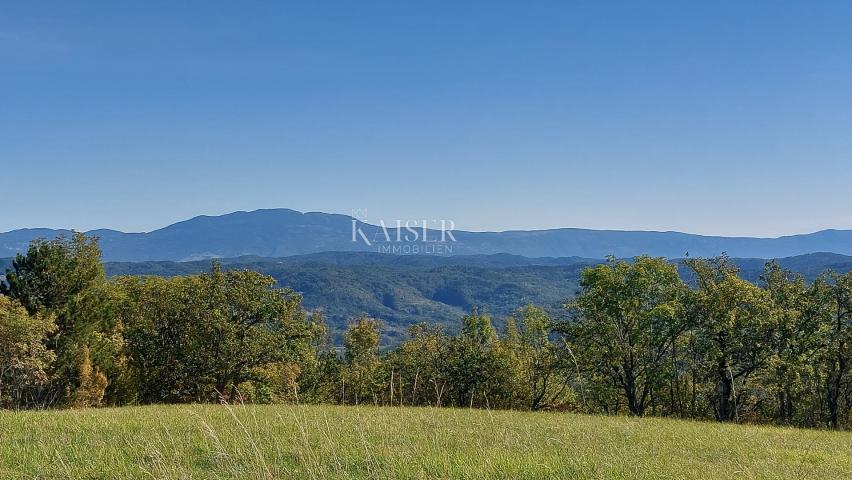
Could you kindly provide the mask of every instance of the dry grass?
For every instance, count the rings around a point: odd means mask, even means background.
[[[655,419],[635,419],[559,414],[440,409],[309,406],[258,406],[233,408],[195,405],[134,407],[92,410],[0,413],[0,478],[270,478],[321,479],[345,478],[408,479],[457,478],[564,478],[577,479],[692,478],[852,478],[852,435],[847,433],[701,423]]]

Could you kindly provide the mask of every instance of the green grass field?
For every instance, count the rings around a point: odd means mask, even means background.
[[[613,478],[831,478],[852,478],[852,433],[699,423],[669,420],[599,417],[552,413],[492,412],[477,410],[308,406],[262,406],[229,408],[221,406],[153,406],[90,410],[0,413],[0,478],[294,478],[317,479],[340,478],[520,478],[608,479]]]

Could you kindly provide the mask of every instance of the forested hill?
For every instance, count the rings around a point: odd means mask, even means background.
[[[407,326],[420,322],[439,323],[454,331],[460,319],[474,307],[483,307],[497,317],[507,316],[520,306],[532,303],[557,311],[565,300],[574,294],[581,269],[599,261],[579,258],[528,258],[508,255],[439,257],[433,256],[400,256],[383,254],[350,252],[346,253],[329,253],[279,258],[258,258],[248,257],[220,260],[225,268],[251,269],[273,276],[280,285],[287,286],[302,294],[306,308],[323,310],[329,324],[336,333],[342,332],[348,320],[362,313],[381,319],[385,324],[385,343],[392,344],[401,339]],[[105,264],[108,275],[173,275],[195,273],[210,270],[210,260],[187,262],[113,262]]]
[[[87,232],[100,237],[104,259],[108,261],[138,261],[161,260],[184,261],[217,257],[230,258],[247,255],[278,257],[332,251],[377,251],[377,245],[352,240],[353,217],[315,212],[304,213],[286,209],[272,209],[233,213],[220,216],[200,216],[147,233],[126,233],[105,229]],[[709,257],[725,252],[734,257],[778,258],[817,252],[829,252],[852,255],[852,231],[826,230],[814,233],[773,238],[759,238],[706,236],[673,232],[627,231],[561,228],[552,230],[485,232],[454,231],[455,242],[449,243],[453,255],[467,255],[504,253],[534,257],[570,257],[605,258],[608,254],[623,258],[644,254],[676,258],[686,255]],[[25,250],[31,240],[70,234],[68,230],[24,229],[0,234],[0,257],[8,257]],[[377,226],[359,223],[358,227],[369,238],[375,239],[380,230]],[[440,237],[440,232],[430,230],[428,237],[433,240]]]
[[[451,332],[458,325],[459,319],[473,307],[484,307],[497,318],[511,314],[517,308],[530,303],[540,305],[558,314],[564,301],[576,293],[580,270],[601,260],[577,258],[529,258],[511,255],[449,256],[402,256],[360,252],[331,252],[280,258],[245,257],[220,260],[225,268],[252,269],[271,275],[281,284],[302,293],[307,308],[324,310],[330,325],[339,333],[349,319],[364,312],[385,321],[385,342],[394,343],[400,339],[408,325],[421,321],[444,324]],[[187,262],[107,262],[106,268],[108,275],[156,275],[169,276],[207,271],[210,267],[209,260]],[[841,273],[852,270],[852,256],[820,253],[779,259],[782,266],[802,273],[809,281],[828,268]],[[757,282],[766,261],[762,259],[734,259],[742,269],[741,276]],[[5,271],[11,260],[0,260],[0,271]]]

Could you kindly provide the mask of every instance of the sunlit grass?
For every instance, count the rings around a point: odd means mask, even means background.
[[[479,410],[311,406],[268,406],[234,407],[194,405],[134,407],[91,410],[0,413],[0,478],[277,478],[316,479],[339,478],[427,479],[436,478],[568,478],[572,479],[649,478],[852,478],[852,434],[833,432],[650,419],[599,417],[552,413],[494,412]]]

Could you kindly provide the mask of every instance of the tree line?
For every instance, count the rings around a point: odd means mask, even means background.
[[[222,270],[215,262],[206,274],[169,277],[105,276],[97,240],[77,233],[72,238],[33,241],[26,254],[18,255],[0,285],[0,408],[39,408],[191,402],[292,402],[549,410],[703,419],[841,429],[852,425],[852,274],[825,273],[811,283],[769,261],[758,284],[740,279],[737,268],[725,257],[684,260],[685,274],[678,273],[678,265],[661,258],[612,259],[582,271],[578,293],[558,316],[530,304],[496,326],[486,311],[475,310],[463,317],[456,335],[431,324],[409,326],[407,338],[393,349],[381,349],[381,321],[364,315],[351,321],[341,347],[334,346],[321,312],[306,312],[297,293],[277,286],[272,278],[249,270]]]

